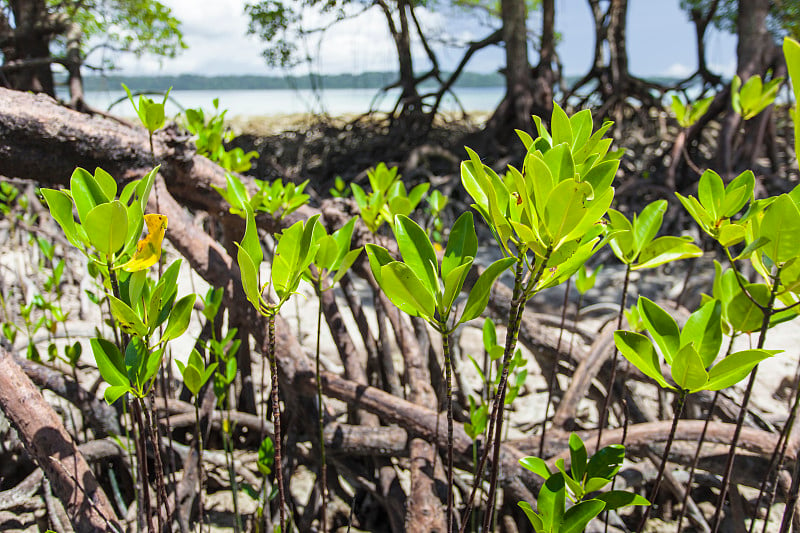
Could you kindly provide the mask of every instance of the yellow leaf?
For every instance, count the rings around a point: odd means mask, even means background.
[[[167,217],[159,214],[145,214],[144,218],[149,234],[138,242],[136,251],[129,261],[118,267],[130,272],[135,272],[148,268],[157,262],[160,258],[163,240],[167,226]]]

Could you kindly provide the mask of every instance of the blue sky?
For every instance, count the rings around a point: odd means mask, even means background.
[[[247,18],[243,12],[244,0],[218,0],[200,3],[195,0],[164,0],[182,22],[188,49],[175,59],[119,57],[117,64],[125,74],[172,74],[187,73],[213,75],[236,74],[282,74],[268,68],[260,56],[261,42],[246,34]],[[678,0],[629,0],[628,27],[628,46],[630,69],[636,75],[666,75],[682,76],[692,72],[696,66],[694,29],[687,16],[678,6]],[[315,68],[322,73],[359,72],[371,70],[393,70],[397,69],[394,49],[381,14],[375,8],[354,19],[340,23],[327,31],[321,43],[309,42],[309,52],[317,58]],[[562,38],[558,48],[566,74],[582,74],[590,67],[594,38],[588,3],[582,0],[556,0],[556,27]],[[444,10],[418,10],[420,21],[433,34],[442,34],[464,41],[483,38],[490,31],[482,17],[449,8]],[[706,40],[708,64],[713,71],[729,76],[734,73],[736,38],[711,30]],[[466,70],[477,72],[493,72],[503,65],[503,51],[496,47],[476,54]],[[462,52],[436,44],[445,71],[457,62]],[[418,44],[414,49],[419,71],[424,69],[424,53]],[[534,15],[528,24],[535,29],[539,23]],[[324,22],[313,13],[309,13],[310,20]],[[531,61],[536,62],[536,54],[531,51]]]

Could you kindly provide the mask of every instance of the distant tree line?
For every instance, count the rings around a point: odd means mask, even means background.
[[[174,76],[136,76],[122,75],[84,76],[84,90],[91,91],[121,90],[121,83],[125,83],[132,91],[156,91],[161,92],[170,86],[174,90],[252,90],[325,88],[330,89],[382,89],[397,79],[397,72],[366,72],[358,74],[342,74],[315,76],[313,80],[310,76],[276,76],[242,75],[208,76],[185,74]],[[479,73],[465,72],[458,79],[455,87],[501,87],[505,85],[505,78],[499,73],[483,74]]]

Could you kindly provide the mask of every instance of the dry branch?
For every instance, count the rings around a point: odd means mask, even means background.
[[[54,494],[61,500],[72,523],[79,531],[110,531],[112,524],[118,527],[117,518],[114,511],[84,458],[58,416],[44,399],[41,393],[19,367],[12,356],[4,350],[0,350],[0,406],[17,430],[28,451],[40,465],[50,482]]]

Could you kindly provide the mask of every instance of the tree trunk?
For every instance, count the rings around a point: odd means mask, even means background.
[[[558,77],[554,66],[556,62],[555,41],[555,0],[542,0],[542,31],[540,47],[540,57],[538,65],[534,70],[533,87],[533,100],[534,112],[549,121],[553,106],[554,88],[558,82]]]
[[[52,73],[49,62],[45,61],[39,62],[35,60],[47,60],[50,56],[50,46],[51,32],[47,26],[49,17],[45,0],[12,0],[9,2],[14,18],[15,27],[12,42],[4,49],[4,64],[15,62],[23,63],[33,61],[31,65],[9,71],[5,76],[10,88],[23,91],[42,92],[55,97],[55,87]]]
[[[737,49],[737,73],[744,83],[752,76],[758,74],[764,75],[767,69],[773,62],[777,54],[776,47],[767,29],[766,22],[770,6],[770,0],[740,0],[737,21],[738,40]],[[731,177],[734,172],[734,145],[742,118],[729,107],[725,117],[720,135],[718,154],[718,166],[726,176]]]

